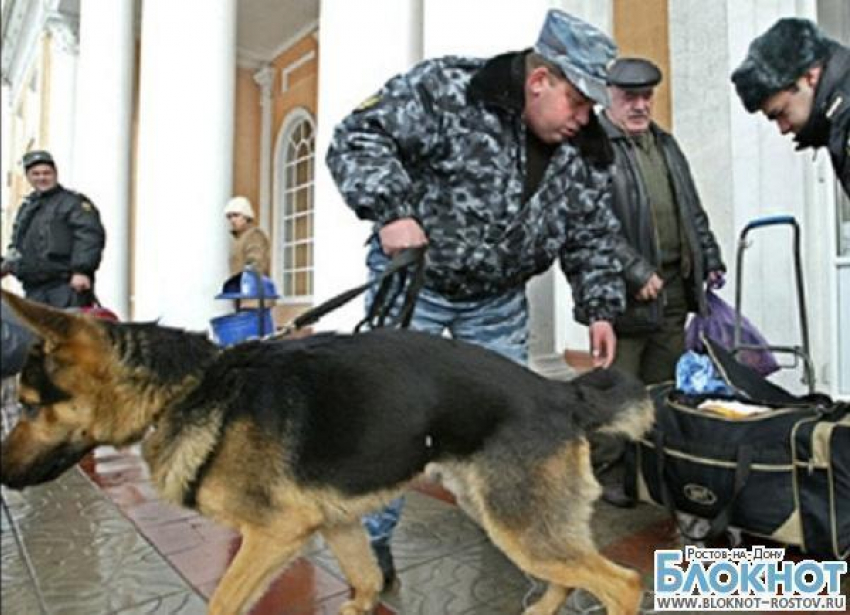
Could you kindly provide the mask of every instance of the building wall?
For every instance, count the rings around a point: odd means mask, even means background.
[[[669,130],[671,126],[672,102],[671,104],[669,30],[667,0],[613,0],[613,34],[619,48],[619,56],[633,56],[644,57],[656,63],[662,71],[664,77],[660,85],[656,88],[653,114],[655,119],[660,125]]]
[[[286,117],[293,109],[302,107],[315,117],[317,112],[318,88],[318,42],[313,34],[308,34],[300,39],[274,59],[272,64],[276,71],[275,80],[272,91],[274,112],[273,116],[272,135],[276,138]]]
[[[302,37],[277,56],[272,63],[275,73],[272,89],[273,114],[271,134],[272,152],[272,167],[271,174],[273,183],[280,178],[281,169],[275,168],[282,158],[279,154],[281,132],[290,114],[297,110],[306,111],[316,122],[318,101],[318,72],[319,68],[318,39],[311,33]],[[287,323],[310,306],[308,302],[280,304],[276,307],[275,314],[276,322]],[[273,247],[272,253],[273,259],[279,258],[278,248],[283,239],[277,236],[273,210],[271,217],[270,234]],[[321,160],[320,153],[317,149],[314,170]],[[275,193],[273,189],[270,196],[275,199]],[[316,203],[314,190],[314,209]]]
[[[49,92],[46,88],[49,78],[48,74],[50,47],[45,37],[41,37],[37,44],[37,52],[23,79],[23,87],[17,89],[17,97],[9,101],[5,111],[11,114],[9,125],[10,134],[1,135],[4,140],[8,139],[8,174],[4,181],[8,210],[4,211],[2,246],[4,253],[11,236],[11,228],[19,205],[30,189],[20,162],[24,153],[31,150],[49,147],[49,125],[46,111]]]
[[[251,201],[259,218],[260,212],[259,191],[260,163],[261,99],[259,89],[253,78],[254,69],[238,67],[236,79],[234,141],[233,194],[245,196]]]

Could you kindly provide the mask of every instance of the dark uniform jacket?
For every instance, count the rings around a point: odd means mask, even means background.
[[[618,248],[626,283],[628,302],[626,312],[615,321],[617,333],[637,333],[653,331],[662,323],[664,297],[662,292],[654,302],[639,301],[634,297],[654,273],[661,273],[660,253],[650,205],[631,139],[603,114],[600,120],[614,147],[615,161],[613,209],[620,222],[623,239]],[[689,310],[705,315],[706,309],[704,283],[709,271],[725,270],[718,245],[710,228],[707,215],[702,206],[686,159],[674,138],[654,123],[650,127],[663,154],[670,176],[672,190],[679,213],[683,260],[687,259],[685,278],[686,298]]]
[[[10,269],[23,283],[25,290],[50,283],[69,282],[73,273],[84,273],[94,280],[94,274],[100,264],[105,241],[105,233],[97,210],[85,196],[58,185],[45,193],[33,192],[24,200],[17,214],[7,257],[11,257]]]
[[[577,311],[590,320],[611,319],[624,308],[625,299],[618,261],[614,252],[618,225],[610,210],[610,173],[608,167],[592,165],[572,141],[556,147],[535,191],[523,199],[526,176],[526,129],[521,117],[524,101],[521,85],[525,72],[522,53],[511,53],[488,60],[448,57],[422,62],[407,73],[394,78],[337,127],[327,157],[328,166],[347,204],[363,219],[376,221],[376,229],[394,220],[407,217],[416,218],[429,239],[425,286],[454,300],[476,299],[494,295],[523,284],[528,278],[547,269],[556,257],[572,284]]]
[[[799,149],[824,146],[828,148],[835,172],[846,194],[850,197],[850,48],[835,44],[835,48],[824,68],[818,84],[809,121],[795,138]]]

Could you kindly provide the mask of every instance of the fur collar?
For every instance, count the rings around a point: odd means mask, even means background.
[[[828,145],[833,118],[838,116],[845,112],[850,103],[850,49],[837,46],[823,70],[816,92],[811,114],[807,123],[795,138],[798,150],[813,147],[819,147]]]
[[[469,102],[477,102],[501,108],[514,113],[521,113],[524,108],[525,57],[532,49],[519,52],[510,52],[496,56],[487,61],[476,73],[472,78],[468,87]]]

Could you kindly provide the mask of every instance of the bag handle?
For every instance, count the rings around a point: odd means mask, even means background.
[[[753,455],[751,445],[739,445],[737,452],[733,491],[731,497],[726,505],[710,522],[708,530],[701,536],[694,536],[686,530],[678,519],[674,502],[665,478],[666,456],[664,449],[664,435],[656,429],[653,438],[656,451],[656,468],[659,487],[661,491],[662,502],[676,522],[679,529],[683,536],[692,541],[701,541],[715,539],[727,530],[731,519],[731,515],[738,498],[749,478],[751,469]]]

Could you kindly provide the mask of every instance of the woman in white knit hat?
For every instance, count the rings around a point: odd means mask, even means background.
[[[234,240],[230,247],[229,260],[229,270],[231,276],[240,273],[249,265],[256,271],[266,276],[270,275],[270,242],[265,232],[256,225],[254,212],[249,200],[243,196],[235,196],[229,200],[225,208],[225,215],[229,223]]]

